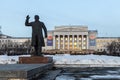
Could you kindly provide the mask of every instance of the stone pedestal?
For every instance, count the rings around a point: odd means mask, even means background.
[[[36,78],[40,75],[47,71],[47,70],[52,69],[53,65],[53,63],[49,63],[45,64],[0,64],[0,80],[37,80],[33,78]]]
[[[52,63],[53,62],[53,58],[51,57],[46,57],[36,56],[32,56],[30,57],[19,57],[19,64],[34,64],[47,63]]]

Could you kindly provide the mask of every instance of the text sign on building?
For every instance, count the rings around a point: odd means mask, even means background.
[[[53,38],[50,34],[47,39],[47,46],[53,46]]]
[[[89,37],[89,45],[92,46],[96,46],[96,36],[93,34],[92,33]]]

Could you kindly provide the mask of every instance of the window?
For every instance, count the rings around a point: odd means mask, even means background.
[[[98,50],[99,52],[99,49]]]
[[[77,38],[74,39],[77,40]]]
[[[60,43],[63,44],[63,42]]]
[[[75,45],[77,45],[76,41],[74,44]]]
[[[63,40],[63,38],[60,39]]]
[[[67,38],[64,39],[67,40]]]
[[[86,38],[82,39],[85,40],[86,40]]]
[[[83,49],[86,49],[86,46],[84,46]]]
[[[85,45],[86,43],[87,42],[82,43]]]
[[[81,38],[78,39],[81,40]]]

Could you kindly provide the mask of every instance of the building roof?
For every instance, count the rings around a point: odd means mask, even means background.
[[[0,38],[12,38],[12,37],[4,34],[0,34]]]
[[[12,39],[31,39],[31,37],[12,37]]]
[[[6,38],[15,39],[30,39],[32,37],[14,37],[3,34],[0,34],[0,39],[8,39]]]
[[[97,37],[97,39],[120,39],[120,37]]]

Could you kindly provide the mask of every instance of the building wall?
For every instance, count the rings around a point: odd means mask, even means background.
[[[117,42],[118,42],[120,38],[118,37],[98,37],[96,41],[97,43],[97,47],[96,45],[97,49],[98,52],[103,52],[104,51],[108,52],[107,47],[107,45],[114,41]]]
[[[16,47],[16,44],[19,45],[18,48],[20,46],[25,42],[32,39],[25,37],[7,37],[7,35],[5,35],[1,37],[0,40],[0,49],[6,47],[4,46],[9,47]]]

